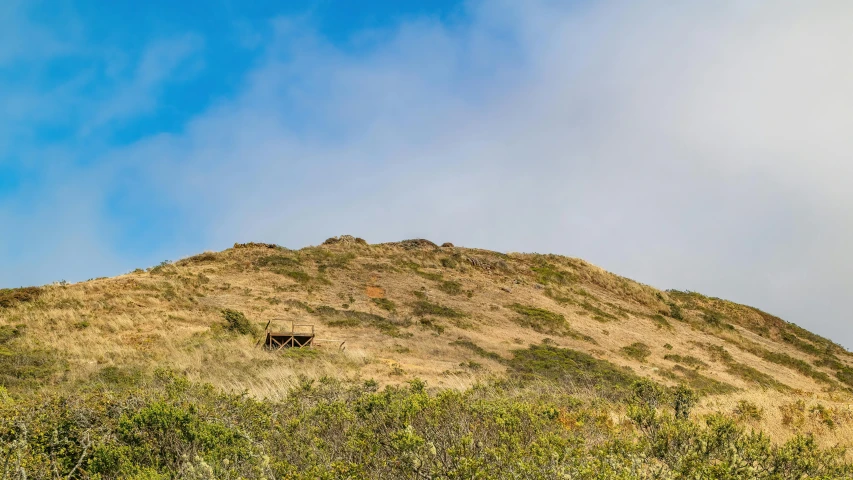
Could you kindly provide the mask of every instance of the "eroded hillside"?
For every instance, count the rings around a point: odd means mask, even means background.
[[[757,309],[688,292],[661,291],[605,271],[582,260],[553,255],[500,253],[417,240],[371,245],[350,236],[328,239],[323,245],[294,250],[268,244],[243,244],[219,253],[210,252],[125,275],[72,284],[0,291],[0,383],[13,392],[46,387],[61,390],[99,382],[121,382],[165,367],[225,389],[270,398],[281,396],[303,376],[374,379],[381,384],[398,384],[418,377],[433,387],[465,388],[485,379],[518,380],[530,374],[601,390],[602,383],[583,376],[597,369],[583,365],[605,365],[601,375],[639,375],[667,385],[685,384],[704,395],[701,408],[731,412],[755,407],[764,413],[750,420],[781,439],[800,431],[818,431],[825,444],[850,444],[853,414],[848,403],[853,382],[851,354],[832,342]],[[293,322],[315,324],[317,348],[270,353],[256,346],[265,325],[284,330]],[[249,320],[243,334],[231,330],[223,317],[226,310]]]

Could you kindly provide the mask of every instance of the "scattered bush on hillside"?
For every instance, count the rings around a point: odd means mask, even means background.
[[[670,316],[675,319],[681,321],[685,320],[684,319],[682,310],[680,306],[673,302],[669,304],[670,308]]]
[[[394,312],[396,309],[396,304],[389,299],[385,298],[372,298],[371,301],[380,308],[389,312]]]
[[[236,310],[228,309],[224,309],[221,313],[226,323],[225,326],[226,330],[243,335],[257,335],[257,329],[246,317],[243,313]]]
[[[618,320],[617,317],[597,307],[586,301],[585,301],[579,305],[589,312],[593,314],[593,319],[601,322],[605,322],[609,321]]]
[[[781,391],[791,390],[790,388],[778,381],[773,377],[745,364],[734,362],[727,363],[727,372],[742,379],[747,382],[763,388],[770,388]]]
[[[515,303],[506,306],[518,314],[515,319],[516,323],[524,327],[531,328],[539,333],[552,334],[558,334],[564,331],[568,325],[566,320],[563,315],[544,309]]]
[[[806,417],[806,405],[804,401],[800,399],[793,402],[785,403],[779,407],[782,418],[782,424],[794,428],[799,428],[804,425]]]
[[[671,371],[663,370],[659,372],[664,377],[686,385],[703,395],[723,395],[738,391],[737,388],[727,383],[719,381],[701,374],[697,371],[691,368],[686,368],[680,365],[675,365]]]
[[[739,400],[732,413],[739,419],[749,421],[759,421],[763,419],[764,414],[764,410],[754,403],[747,400]]]
[[[559,285],[568,285],[577,281],[576,276],[570,273],[565,271],[554,265],[546,262],[542,262],[530,268],[534,273],[537,282],[544,285],[554,284]]]
[[[498,354],[494,352],[488,351],[477,345],[471,341],[467,339],[459,337],[461,338],[449,343],[453,346],[459,346],[469,350],[473,352],[482,357],[494,360],[499,362],[503,362],[503,358]]]
[[[649,317],[656,325],[658,329],[672,330],[673,328],[672,324],[663,316],[660,314],[654,314]]]
[[[573,299],[565,294],[559,291],[549,287],[545,288],[545,295],[561,305],[577,305],[577,302]]]
[[[450,295],[456,295],[462,292],[462,286],[459,282],[453,281],[441,281],[438,286],[439,290]]]
[[[41,296],[43,292],[43,289],[38,287],[21,287],[23,288],[7,289],[0,289],[0,308],[11,308],[21,304],[33,302]]]
[[[649,346],[641,342],[636,342],[629,345],[622,347],[621,350],[622,354],[629,358],[642,362],[645,362],[651,354],[651,350]]]
[[[772,351],[763,348],[756,345],[746,347],[746,350],[770,362],[787,367],[798,372],[803,375],[828,385],[837,385],[835,381],[826,373],[816,370],[809,364],[801,359],[795,358],[785,353]]]
[[[462,318],[466,316],[464,312],[426,300],[420,300],[412,304],[413,314],[417,316],[423,316],[430,315],[447,318]]]
[[[683,385],[678,385],[672,392],[672,403],[676,420],[677,419],[687,419],[691,410],[695,405],[698,399],[698,395],[691,389]]]
[[[664,359],[687,366],[697,368],[708,368],[709,366],[707,363],[696,357],[690,355],[666,354],[664,357]]]
[[[315,312],[327,321],[327,325],[335,327],[372,327],[387,335],[394,337],[399,337],[408,336],[400,329],[410,326],[412,322],[407,319],[402,319],[392,316],[388,318],[365,312],[350,310],[338,310],[329,306],[320,306],[315,309]]]

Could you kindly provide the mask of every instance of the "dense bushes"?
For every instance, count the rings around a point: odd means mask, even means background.
[[[609,412],[622,407],[617,404],[530,389],[475,386],[472,390],[429,392],[421,381],[377,391],[376,383],[343,384],[336,380],[304,381],[281,402],[258,401],[244,395],[223,393],[163,371],[142,385],[111,391],[98,390],[71,397],[45,396],[14,400],[0,396],[0,465],[6,465],[5,478],[249,478],[331,479],[344,478],[518,478],[541,479],[564,478],[607,479],[687,478],[750,479],[848,478],[853,472],[838,450],[820,450],[809,437],[797,437],[783,446],[773,446],[764,435],[745,431],[732,420],[719,416],[689,420],[692,393],[684,389],[668,392],[647,381],[635,384],[626,400],[632,424],[614,423]]]

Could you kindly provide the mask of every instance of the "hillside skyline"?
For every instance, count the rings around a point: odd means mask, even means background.
[[[849,347],[853,345],[846,297],[853,285],[850,175],[853,64],[847,54],[853,35],[844,20],[853,15],[849,2],[721,2],[674,6],[661,1],[637,6],[618,1],[530,2],[441,1],[424,6],[387,1],[345,8],[334,2],[210,4],[64,2],[33,3],[15,0],[0,6],[0,223],[0,288],[113,275],[241,242],[264,241],[299,248],[348,231],[376,243],[419,237],[500,251],[547,252],[577,257],[656,287],[696,291],[762,308]]]

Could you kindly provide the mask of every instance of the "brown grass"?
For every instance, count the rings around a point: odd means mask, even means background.
[[[50,349],[69,362],[67,371],[56,372],[56,389],[87,382],[108,365],[148,370],[165,365],[217,386],[262,397],[279,397],[297,382],[297,375],[376,379],[380,384],[399,383],[418,377],[437,387],[466,388],[485,378],[505,376],[507,367],[498,358],[511,359],[512,351],[550,338],[552,345],[582,351],[666,384],[674,384],[673,375],[663,375],[664,356],[696,359],[703,376],[738,387],[739,393],[705,398],[702,409],[731,411],[740,399],[748,399],[765,409],[761,425],[778,440],[794,434],[781,424],[779,405],[801,398],[839,408],[850,398],[842,389],[833,390],[793,369],[781,367],[738,346],[751,345],[813,363],[814,358],[781,337],[785,326],[741,305],[691,294],[663,292],[610,273],[581,260],[550,255],[506,254],[455,247],[451,263],[447,251],[422,243],[367,245],[357,242],[341,242],[293,251],[262,244],[248,245],[189,258],[157,269],[65,286],[53,285],[26,292],[7,292],[5,298],[15,298],[0,307],[0,325],[27,325],[21,346]],[[223,328],[222,309],[237,309],[261,330],[268,321],[277,329],[293,323],[315,323],[318,339],[316,355],[269,353],[254,346],[258,338],[230,333]],[[784,394],[762,389],[733,374],[726,362],[716,361],[700,345],[723,345],[736,363],[746,365],[792,389]],[[400,327],[394,337],[369,324],[337,325],[316,311],[320,306],[378,316]],[[577,335],[561,336],[520,321],[516,305],[551,313]],[[853,428],[814,429],[826,441],[850,446]],[[734,329],[709,327],[701,318],[711,308]],[[496,356],[485,358],[453,342],[461,338]],[[623,346],[646,345],[642,356],[625,355]],[[441,287],[448,282],[464,285],[465,295]],[[671,318],[672,304],[679,305],[684,320]],[[305,277],[278,273],[284,267],[304,273]],[[476,369],[459,367],[473,362],[483,366]],[[814,368],[835,377],[828,367]],[[849,366],[849,355],[838,356]],[[666,329],[658,317],[666,318]]]

